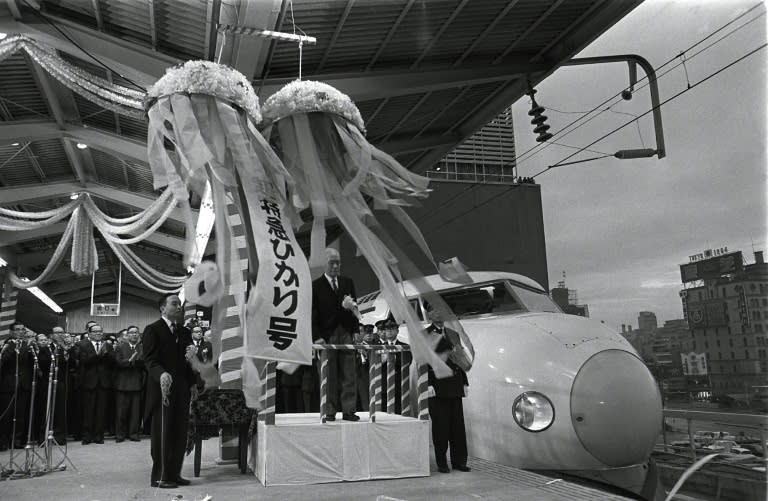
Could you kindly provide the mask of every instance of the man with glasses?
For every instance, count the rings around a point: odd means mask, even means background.
[[[111,375],[115,360],[115,352],[111,344],[103,340],[103,328],[98,324],[94,323],[89,327],[88,338],[81,341],[78,346],[78,360],[80,368],[80,385],[82,392],[83,413],[82,418],[82,444],[87,445],[91,443],[103,444],[108,395],[112,386]]]

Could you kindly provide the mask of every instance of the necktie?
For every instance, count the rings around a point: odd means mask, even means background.
[[[338,290],[337,281],[335,277],[332,280],[332,286],[334,293],[338,293]]]
[[[100,348],[101,342],[97,341],[96,344],[96,348],[97,354],[100,350]]]

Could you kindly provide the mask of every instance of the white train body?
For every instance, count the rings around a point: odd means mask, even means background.
[[[463,285],[444,281],[437,276],[426,277],[432,288],[441,294],[457,316],[475,351],[473,366],[468,375],[470,386],[469,395],[464,401],[465,418],[470,455],[521,468],[582,472],[594,472],[593,477],[638,492],[645,481],[645,469],[662,425],[661,397],[656,382],[632,346],[621,336],[595,320],[561,313],[539,284],[521,275],[502,272],[470,272],[473,284]],[[554,419],[538,431],[529,431],[515,420],[513,405],[523,395],[544,395],[553,408]],[[389,308],[377,292],[359,298],[364,323],[373,323],[389,316]],[[427,325],[422,301],[413,285],[405,281],[402,291]],[[403,325],[400,334],[401,341],[408,342],[408,333]],[[612,473],[620,472],[618,481]]]

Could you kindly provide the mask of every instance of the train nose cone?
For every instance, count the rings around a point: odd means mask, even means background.
[[[627,352],[618,350],[606,350],[596,354],[583,365],[574,381],[571,396],[571,419],[578,437],[587,451],[600,461],[612,467],[620,467],[641,463],[647,459],[661,431],[662,421],[662,406],[660,394],[656,383],[650,372],[641,360]]]

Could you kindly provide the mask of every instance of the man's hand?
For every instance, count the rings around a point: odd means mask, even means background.
[[[465,385],[463,388],[464,389],[463,396],[464,397],[468,397],[469,395],[469,387]]]
[[[189,345],[186,349],[185,357],[187,361],[192,361],[192,359],[196,356],[197,352],[197,348],[193,345]]]
[[[428,386],[428,397],[431,398],[436,396],[436,394],[433,386]]]
[[[164,406],[169,406],[169,400],[168,398],[170,394],[172,382],[172,377],[168,372],[163,372],[160,377],[160,384],[162,397],[162,401]]]
[[[314,344],[318,344],[322,345],[326,344],[325,340],[322,338],[320,338],[315,341],[314,340]]]

